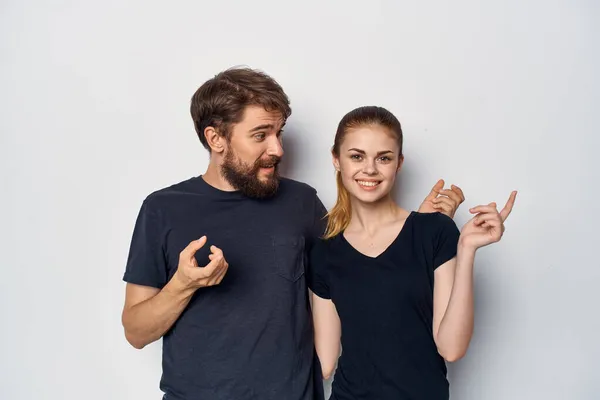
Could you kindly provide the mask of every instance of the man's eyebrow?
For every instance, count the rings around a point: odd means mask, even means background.
[[[274,129],[274,125],[272,124],[261,124],[263,125],[259,125],[250,130],[251,133],[256,132],[262,130],[270,130]]]

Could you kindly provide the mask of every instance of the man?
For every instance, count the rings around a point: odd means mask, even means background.
[[[240,68],[224,71],[203,84],[192,97],[191,114],[200,141],[210,153],[209,167],[204,174],[152,193],[143,202],[135,226],[124,278],[127,283],[123,320],[127,340],[138,349],[163,337],[163,373],[160,384],[165,400],[212,399],[280,399],[303,400],[321,399],[323,395],[318,362],[314,355],[312,324],[305,277],[307,254],[316,238],[323,234],[325,209],[313,188],[303,183],[279,177],[278,165],[284,153],[281,142],[282,130],[291,112],[287,95],[272,78],[255,70]],[[442,211],[452,216],[463,199],[459,189],[442,191],[443,180],[434,187],[421,207],[422,212]]]

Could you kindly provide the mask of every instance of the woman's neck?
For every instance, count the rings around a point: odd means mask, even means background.
[[[347,228],[348,231],[363,231],[371,236],[375,234],[380,227],[387,224],[392,223],[400,219],[405,219],[409,215],[407,211],[399,207],[389,195],[379,201],[372,203],[366,203],[353,199],[351,204],[352,210],[352,214],[350,222]]]

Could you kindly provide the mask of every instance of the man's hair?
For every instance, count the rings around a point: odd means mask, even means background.
[[[245,67],[233,67],[218,74],[213,78],[205,82],[194,94],[191,100],[190,111],[198,137],[205,148],[210,149],[203,131],[208,127],[214,127],[219,134],[229,140],[231,136],[231,127],[242,120],[245,108],[252,105],[261,106],[267,111],[279,113],[285,122],[291,114],[290,102],[287,96],[279,84],[272,78],[263,72]]]

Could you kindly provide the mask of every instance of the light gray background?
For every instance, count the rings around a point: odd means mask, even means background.
[[[453,400],[600,399],[598,286],[600,267],[598,260],[599,108],[600,104],[599,3],[591,0],[527,1],[294,1],[175,1],[168,5],[161,1],[3,1],[0,6],[1,207],[2,211],[1,264],[0,397],[13,400],[46,399],[159,399],[160,343],[137,352],[125,342],[120,321],[124,285],[121,280],[134,220],[143,198],[152,191],[202,172],[209,159],[196,138],[188,110],[190,96],[202,82],[231,65],[244,64],[263,69],[279,80],[291,98],[294,110],[285,139],[287,175],[314,185],[328,208],[334,203],[335,190],[329,152],[337,122],[346,111],[363,104],[380,104],[395,112],[404,125],[406,163],[397,192],[402,206],[415,209],[439,176],[462,187],[468,198],[456,217],[460,227],[467,219],[469,206],[494,201],[503,204],[513,188],[521,191],[502,242],[479,252],[476,273],[476,329],[467,357],[449,368]]]

